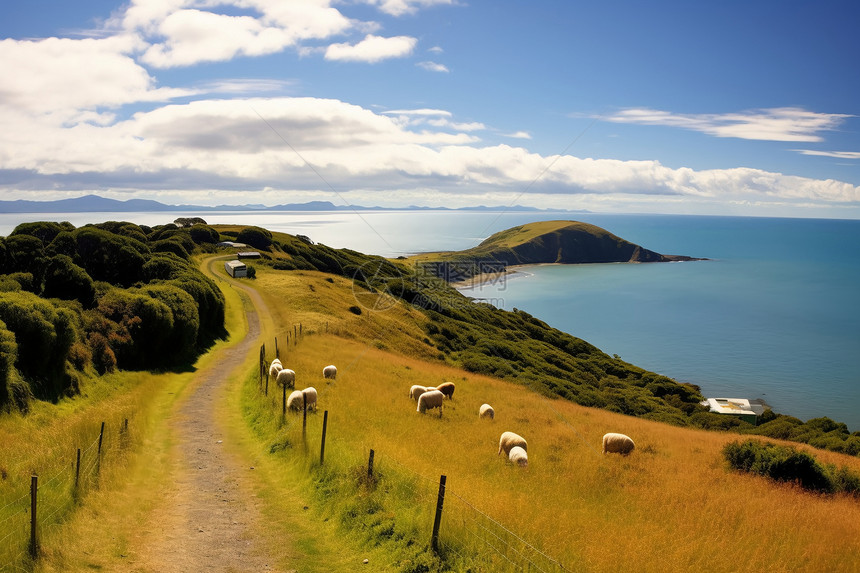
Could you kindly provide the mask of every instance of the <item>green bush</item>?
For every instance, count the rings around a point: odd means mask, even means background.
[[[846,468],[837,469],[833,466],[823,466],[813,456],[790,447],[761,442],[757,440],[748,440],[744,442],[733,442],[726,445],[722,453],[732,469],[765,476],[778,481],[796,483],[801,487],[812,491],[825,493],[842,492],[856,494],[860,491],[860,477]]]
[[[272,235],[270,231],[256,226],[243,228],[236,237],[236,242],[244,243],[261,250],[268,250],[272,244]]]
[[[68,379],[65,374],[65,364],[70,347],[81,337],[80,326],[80,319],[69,309],[57,306],[29,292],[0,292],[0,321],[4,322],[8,330],[14,333],[17,346],[17,360],[15,364],[16,369],[32,387],[35,395],[42,398],[55,399],[67,390]]]
[[[44,281],[43,296],[47,298],[58,298],[68,300],[78,300],[86,308],[94,306],[95,290],[93,280],[84,269],[75,264],[68,255],[56,255],[48,260]]]

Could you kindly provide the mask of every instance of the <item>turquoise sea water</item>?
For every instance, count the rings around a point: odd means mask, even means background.
[[[676,379],[700,385],[707,396],[764,398],[775,410],[805,419],[824,415],[847,424],[852,431],[860,428],[860,221],[676,216],[521,213],[410,212],[266,213],[181,213],[183,217],[199,215],[211,223],[256,224],[276,231],[303,234],[330,246],[389,256],[425,251],[469,248],[493,232],[530,221],[565,218],[595,223],[624,238],[661,253],[709,257],[708,261],[650,264],[622,264],[530,267],[502,282],[462,291],[468,296],[489,299],[502,308],[520,308],[625,360]],[[179,213],[83,213],[79,214],[0,215],[0,235],[7,235],[18,222],[36,220],[68,220],[77,225],[108,220],[125,220],[151,225],[171,222]]]

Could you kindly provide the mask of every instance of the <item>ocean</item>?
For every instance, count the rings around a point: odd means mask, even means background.
[[[354,212],[268,212],[0,214],[0,235],[7,235],[19,221],[66,220],[78,226],[91,222],[120,219],[150,225],[168,223],[178,216],[200,216],[208,222],[258,225],[272,230],[305,235],[328,246],[393,257],[425,251],[471,248],[494,232],[533,220],[574,219],[598,225],[625,239],[661,253],[706,257],[708,261],[644,264],[554,265],[528,267],[497,282],[461,290],[468,296],[485,299],[504,309],[519,308],[634,364],[679,380],[699,385],[707,397],[763,398],[775,411],[807,419],[824,415],[860,431],[860,220],[838,220],[594,214],[586,213],[415,211],[362,211]]]

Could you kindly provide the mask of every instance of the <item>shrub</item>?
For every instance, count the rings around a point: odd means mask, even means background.
[[[236,242],[245,243],[261,250],[268,250],[272,244],[272,235],[270,231],[259,227],[246,227],[241,230],[236,237]]]
[[[190,228],[189,233],[192,240],[197,244],[203,244],[208,243],[213,244],[219,242],[220,238],[218,231],[204,223],[205,224],[195,224]]]
[[[748,440],[742,443],[733,442],[724,446],[723,455],[733,469],[765,476],[775,480],[796,483],[805,489],[821,492],[833,492],[836,488],[830,475],[826,468],[817,462],[813,456],[805,452],[801,452],[789,447],[760,442],[756,440]]]
[[[44,281],[43,296],[47,298],[58,298],[68,300],[79,300],[84,307],[88,308],[94,305],[95,290],[92,278],[88,275],[84,269],[74,263],[68,255],[57,255],[48,260]]]

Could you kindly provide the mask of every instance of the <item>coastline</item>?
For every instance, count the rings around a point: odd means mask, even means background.
[[[462,281],[450,282],[449,285],[457,290],[465,290],[478,288],[483,285],[495,283],[512,275],[528,275],[523,269],[541,266],[559,265],[563,263],[537,263],[533,264],[512,265],[507,266],[504,272],[492,273],[480,273]]]

